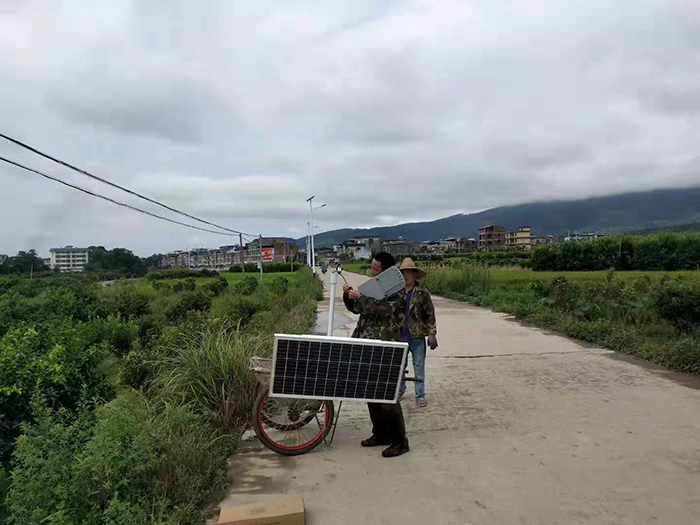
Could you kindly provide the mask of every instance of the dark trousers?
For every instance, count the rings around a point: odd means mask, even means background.
[[[404,418],[400,402],[395,404],[375,403],[368,403],[369,414],[373,425],[372,434],[381,440],[386,441],[392,444],[399,444],[408,442],[406,434]]]

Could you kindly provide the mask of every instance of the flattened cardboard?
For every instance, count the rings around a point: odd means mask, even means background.
[[[271,500],[249,505],[232,507],[222,507],[217,525],[305,525],[305,511],[303,498],[297,497],[291,497],[275,500]]]

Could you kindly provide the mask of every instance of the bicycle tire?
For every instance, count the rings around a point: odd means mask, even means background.
[[[321,444],[330,431],[332,427],[334,416],[334,405],[332,401],[321,401],[320,407],[325,409],[314,413],[311,418],[305,417],[303,421],[311,422],[319,413],[322,414],[322,425],[318,432],[310,439],[298,445],[286,445],[275,440],[265,428],[265,424],[280,430],[297,431],[300,427],[296,424],[286,425],[281,429],[282,425],[269,425],[269,424],[270,418],[263,415],[267,403],[278,398],[270,398],[267,390],[262,390],[259,395],[253,408],[252,418],[254,430],[260,441],[265,447],[273,451],[282,455],[293,456],[304,454],[312,450]]]

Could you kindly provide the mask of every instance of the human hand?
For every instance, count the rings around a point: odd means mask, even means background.
[[[351,286],[348,284],[343,284],[342,287],[344,293],[349,293],[350,290],[352,290],[352,286]]]
[[[435,350],[438,346],[438,342],[436,336],[434,335],[430,335],[427,340],[429,346],[431,350]]]
[[[359,299],[363,294],[357,290],[353,288],[349,288],[348,295],[350,299],[355,300]]]

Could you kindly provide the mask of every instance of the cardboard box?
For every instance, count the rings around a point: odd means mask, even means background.
[[[296,497],[265,501],[260,503],[249,505],[233,507],[222,507],[218,522],[218,525],[305,525],[305,511],[303,498]]]

